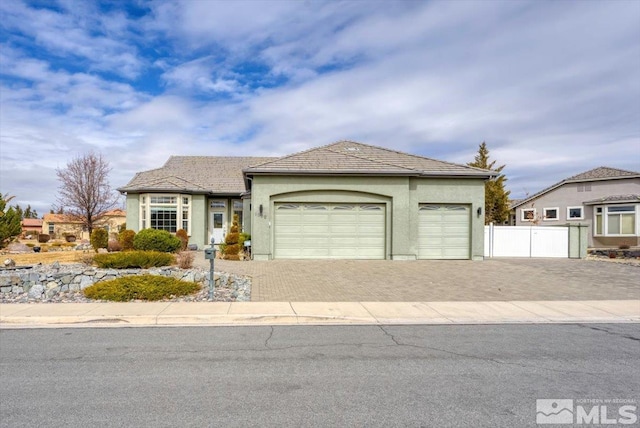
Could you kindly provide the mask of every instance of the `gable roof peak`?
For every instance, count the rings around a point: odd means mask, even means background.
[[[564,181],[570,181],[593,180],[602,179],[615,178],[640,175],[640,172],[636,172],[615,168],[604,166],[600,166],[584,172],[583,172],[568,178]]]

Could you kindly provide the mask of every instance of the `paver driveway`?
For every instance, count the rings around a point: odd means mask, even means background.
[[[287,260],[236,262],[216,260],[215,270],[252,276],[252,301],[480,301],[547,300],[617,300],[640,299],[640,267],[593,260],[547,259],[491,259],[483,261],[373,261],[339,260]],[[198,266],[209,268],[201,253],[197,261]]]

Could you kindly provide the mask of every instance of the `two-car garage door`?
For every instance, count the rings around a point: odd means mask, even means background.
[[[323,204],[281,203],[275,205],[274,257],[281,259],[385,259],[385,204]]]

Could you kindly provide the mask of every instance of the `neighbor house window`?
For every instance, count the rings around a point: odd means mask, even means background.
[[[595,234],[605,236],[622,236],[637,235],[637,205],[612,205],[610,206],[599,206],[594,208],[595,224]]]
[[[191,210],[190,205],[191,197],[182,195],[148,195],[141,198],[140,217],[141,229],[149,228],[169,231],[167,232],[174,233],[182,227],[191,236],[190,225]]]
[[[603,223],[603,207],[596,207],[595,210],[595,234],[598,235],[602,235],[604,234]]]
[[[583,207],[568,207],[567,210],[567,219],[570,220],[580,220],[584,219],[583,211]]]
[[[552,220],[558,220],[559,212],[559,208],[555,207],[556,208],[544,208],[543,213],[544,217],[542,219],[551,221]]]
[[[536,209],[534,208],[530,208],[528,209],[521,209],[521,221],[526,222],[530,222],[535,220],[536,214]]]
[[[51,222],[48,226],[48,231],[49,235],[53,235],[54,233],[54,226],[56,226],[52,223]]]

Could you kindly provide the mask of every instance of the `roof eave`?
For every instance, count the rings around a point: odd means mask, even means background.
[[[230,191],[218,192],[211,190],[195,189],[155,188],[121,188],[116,190],[120,191],[122,194],[129,193],[133,193],[137,194],[142,193],[169,193],[194,194],[210,195],[231,196],[239,195],[246,190]]]
[[[588,182],[603,181],[614,180],[627,179],[640,178],[640,175],[627,175],[625,176],[619,176],[607,177],[578,179],[572,180],[567,180],[563,182],[565,183],[575,183]]]
[[[258,170],[247,169],[243,170],[245,177],[251,177],[255,175],[290,175],[301,176],[305,175],[310,176],[400,176],[426,177],[449,178],[475,178],[488,179],[496,177],[496,174],[481,172],[460,173],[450,172],[444,172],[440,173],[436,172],[414,171],[384,171],[362,170],[343,170],[339,171],[331,170]]]

